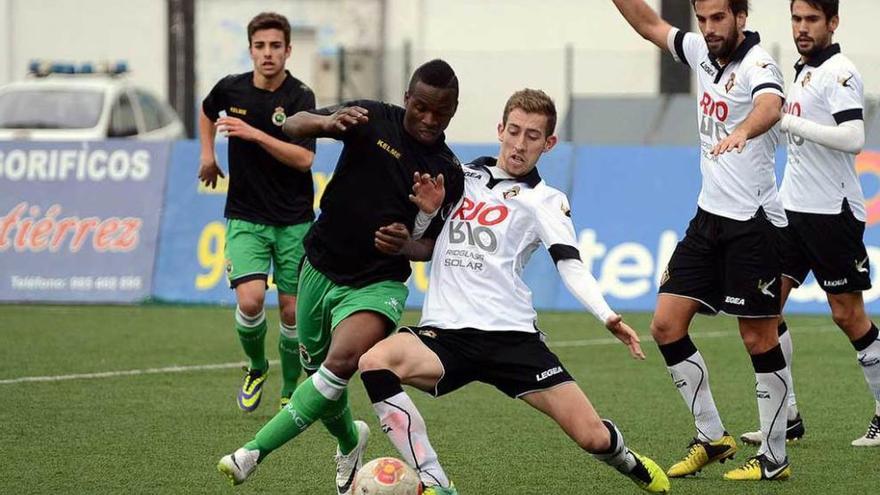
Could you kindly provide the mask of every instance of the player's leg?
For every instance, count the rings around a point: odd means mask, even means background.
[[[786,442],[797,441],[805,435],[805,425],[797,407],[796,397],[793,384],[792,371],[793,345],[791,335],[788,329],[787,323],[784,318],[780,317],[777,326],[778,341],[787,365],[786,379],[789,384],[787,421],[786,426]],[[783,275],[781,279],[781,307],[784,308],[791,291],[799,286],[809,272],[808,265],[804,264],[804,270],[790,268],[794,265],[785,262],[792,257],[784,253],[783,258]],[[760,445],[763,440],[760,429],[743,433],[739,438],[745,443],[753,445]],[[783,249],[796,248],[796,246],[789,245]]]
[[[298,335],[300,342],[301,366],[313,377],[327,353],[331,341],[333,290],[336,286],[326,277],[305,261],[301,270],[298,297]],[[306,399],[305,404],[292,402],[279,412],[257,432],[253,439],[233,453],[222,458],[217,468],[226,475],[233,484],[242,483],[252,474],[258,463],[263,461],[267,455],[302,433],[313,423],[321,419],[319,414],[308,406],[312,403]],[[316,392],[310,376],[297,389],[308,386],[303,392]]]
[[[296,324],[296,297],[298,293],[299,272],[304,254],[303,239],[312,222],[305,222],[294,226],[275,227],[275,241],[273,262],[274,266],[274,279],[278,292],[280,318],[278,346],[283,380],[281,390],[281,408],[286,405],[296,386],[302,371],[299,356],[299,343]]]
[[[653,460],[635,453],[625,445],[623,435],[611,421],[601,419],[584,393],[574,382],[566,382],[549,389],[525,394],[521,398],[530,405],[546,414],[559,424],[563,431],[584,450],[592,454],[597,459],[611,466],[634,481],[639,486],[650,493],[666,493],[670,487],[669,480],[663,471]]]
[[[425,343],[408,329],[402,329],[399,333],[380,342],[360,358],[359,365],[362,380],[382,428],[403,459],[417,470],[424,486],[436,493],[454,493],[449,480],[429,439],[426,424],[420,412],[401,384],[407,384],[433,394],[444,372],[444,365],[429,345],[436,346],[436,332],[429,328],[410,330],[417,333],[421,331],[435,337],[424,337]]]
[[[756,454],[741,467],[725,473],[725,480],[787,479],[791,474],[786,451],[786,425],[790,374],[778,337],[778,326],[780,311],[782,268],[779,249],[780,245],[779,229],[773,225],[760,208],[755,216],[747,221],[725,220],[722,224],[721,242],[725,246],[723,286],[725,298],[721,309],[726,313],[738,317],[739,329],[744,344],[750,356],[755,373],[756,393],[763,443]]]
[[[237,395],[238,407],[247,412],[255,410],[261,401],[263,384],[268,370],[268,361],[265,354],[265,338],[267,326],[264,308],[266,285],[270,263],[270,246],[271,240],[265,233],[270,227],[239,220],[229,220],[227,224],[226,242],[227,275],[236,295],[237,305],[235,315],[235,329],[242,347],[250,362],[240,390]]]
[[[880,447],[880,338],[877,327],[870,319],[865,311],[863,297],[860,291],[840,294],[828,294],[828,298],[832,311],[832,315],[835,322],[846,334],[857,353],[857,360],[863,371],[867,384],[875,399],[875,412],[865,435],[853,441],[852,446],[875,447]]]
[[[677,245],[661,282],[656,310],[651,325],[652,334],[663,356],[672,379],[694,419],[696,435],[690,444],[686,456],[667,471],[670,476],[679,477],[694,474],[710,463],[725,460],[733,456],[736,451],[735,441],[728,435],[722,422],[709,385],[708,367],[688,333],[690,322],[697,312],[716,313],[721,303],[715,234],[719,218],[700,209],[689,225],[685,238]]]

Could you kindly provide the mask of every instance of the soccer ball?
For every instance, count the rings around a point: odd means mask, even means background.
[[[418,474],[409,466],[401,460],[390,457],[381,457],[366,463],[356,474],[353,485],[352,495],[422,495],[422,486]]]

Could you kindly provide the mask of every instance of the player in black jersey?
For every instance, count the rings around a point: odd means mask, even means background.
[[[443,189],[422,187],[414,196],[414,182],[444,181],[446,193],[441,211],[448,212],[459,199],[463,189],[463,174],[458,161],[445,143],[445,131],[457,109],[458,81],[452,68],[444,61],[433,60],[416,69],[405,96],[405,108],[380,102],[363,100],[312,112],[299,112],[284,124],[286,134],[300,138],[331,137],[343,141],[344,146],[333,176],[321,200],[321,214],[305,239],[306,257],[301,271],[298,306],[301,361],[310,376],[295,391],[288,406],[259,431],[254,440],[221,460],[219,467],[235,484],[243,482],[253,471],[257,462],[320,419],[338,441],[336,482],[338,494],[349,494],[355,472],[359,469],[369,432],[365,422],[353,422],[347,399],[347,382],[356,373],[360,356],[394,329],[402,314],[408,293],[405,282],[410,274],[410,263],[404,256],[384,254],[375,247],[374,235],[380,227],[397,222],[432,239],[441,231],[443,214],[433,220],[418,212],[423,192]]]
[[[314,194],[311,170],[316,143],[313,138],[291,139],[284,135],[281,127],[288,115],[315,107],[314,92],[284,69],[291,52],[289,23],[285,17],[275,13],[260,13],[248,23],[249,49],[254,68],[251,72],[227,76],[216,84],[204,101],[199,120],[201,150],[199,178],[212,188],[216,187],[218,176],[223,177],[214,153],[215,131],[220,130],[229,140],[229,184],[224,215],[227,219],[225,256],[228,280],[236,295],[235,329],[250,363],[237,398],[238,406],[248,413],[259,405],[268,368],[264,345],[267,328],[264,304],[270,265],[273,269],[273,280],[277,287],[280,312],[279,347],[283,379],[282,405],[292,393],[301,374],[296,333],[296,303],[299,267],[303,254],[302,240],[314,217],[313,206]]]

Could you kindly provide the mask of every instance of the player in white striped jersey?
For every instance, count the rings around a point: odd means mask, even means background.
[[[465,190],[461,202],[450,212],[437,241],[412,241],[403,225],[390,226],[377,232],[377,248],[390,254],[405,253],[412,259],[432,259],[429,285],[419,327],[406,328],[375,346],[359,360],[360,374],[383,428],[403,458],[418,470],[428,493],[455,493],[428,438],[423,418],[401,385],[407,384],[439,397],[474,381],[489,383],[512,398],[518,398],[551,417],[583,449],[627,476],[646,491],[664,494],[669,488],[668,478],[654,462],[629,450],[615,424],[601,418],[554,353],[549,350],[539,329],[530,291],[521,278],[525,265],[541,243],[548,249],[567,288],[639,359],[644,359],[636,333],[606,304],[596,281],[580,259],[566,195],[543,182],[535,167],[541,155],[555,146],[556,106],[544,92],[526,89],[514,94],[507,102],[498,131],[500,156],[480,158],[465,168]],[[434,211],[441,202],[419,205],[423,211]],[[420,188],[434,186],[417,182],[420,198],[425,196]]]
[[[642,0],[613,0],[617,8],[638,33],[696,71],[698,83],[697,115],[701,150],[702,185],[697,212],[673,254],[662,279],[651,329],[675,384],[693,416],[697,433],[684,459],[671,467],[667,473],[675,478],[695,474],[712,462],[731,459],[738,447],[724,427],[709,386],[706,364],[687,332],[696,312],[713,314],[721,312],[738,317],[740,333],[753,363],[762,433],[767,440],[755,455],[741,467],[725,473],[725,480],[788,479],[791,471],[786,453],[785,428],[789,374],[776,330],[780,307],[781,264],[778,251],[779,231],[788,223],[777,194],[773,160],[779,135],[776,127],[783,102],[782,75],[775,62],[760,46],[759,34],[744,30],[748,15],[748,0],[692,0],[701,35],[679,31],[661,18]]]
[[[795,66],[795,78],[789,89],[781,128],[787,135],[788,159],[780,193],[790,224],[784,231],[782,249],[783,259],[782,300],[783,306],[793,288],[799,286],[811,270],[826,293],[834,321],[850,340],[875,400],[875,412],[866,434],[851,443],[855,446],[880,446],[880,342],[877,328],[866,313],[862,293],[871,287],[869,260],[863,240],[866,216],[863,194],[855,167],[855,158],[865,143],[863,112],[863,85],[861,75],[833,40],[833,35],[839,26],[839,0],[792,0],[790,4],[793,37],[801,57]],[[789,391],[788,438],[803,436],[804,428],[797,409],[793,386]],[[786,323],[781,319],[778,332],[787,363],[791,366],[792,344]],[[742,434],[743,441],[757,444],[763,441],[757,432]]]

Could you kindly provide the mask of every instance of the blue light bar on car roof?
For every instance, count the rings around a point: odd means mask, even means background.
[[[127,62],[123,61],[118,61],[114,63],[106,62],[101,62],[95,63],[87,62],[83,63],[78,66],[72,63],[66,62],[58,62],[42,60],[31,60],[28,66],[28,73],[38,77],[43,77],[52,74],[93,74],[97,73],[101,74],[118,75],[126,73],[128,70]]]

